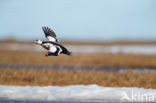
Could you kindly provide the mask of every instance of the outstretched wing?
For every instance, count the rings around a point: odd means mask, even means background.
[[[50,41],[54,42],[58,42],[58,39],[56,38],[56,34],[53,32],[54,31],[47,27],[42,27],[43,30],[45,34],[45,37]]]

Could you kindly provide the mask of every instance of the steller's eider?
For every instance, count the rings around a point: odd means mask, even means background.
[[[36,40],[35,43],[40,45],[47,50],[48,50],[48,53],[44,56],[58,56],[60,54],[72,55],[70,54],[72,53],[65,48],[65,47],[60,44],[59,45],[59,41],[56,37],[56,35],[50,28],[46,27],[42,27],[43,30],[46,38],[48,39],[48,41]]]

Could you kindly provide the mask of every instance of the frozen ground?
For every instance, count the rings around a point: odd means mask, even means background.
[[[135,54],[143,54],[152,55],[156,55],[156,45],[118,45],[104,46],[92,45],[94,46],[88,45],[65,45],[68,49],[74,53],[118,53]],[[5,50],[3,49],[10,50],[24,50],[28,51],[32,50],[37,51],[44,51],[44,50],[41,46],[33,44],[19,44],[15,43],[11,44],[9,43],[5,43],[7,44],[0,44],[0,50]]]
[[[95,85],[78,85],[60,86],[42,86],[44,87],[36,86],[16,86],[0,85],[0,98],[19,99],[31,99],[50,100],[99,100],[99,101],[103,100],[124,101],[138,101],[142,102],[156,101],[156,89],[150,89],[131,87],[125,87],[121,88],[117,87],[104,87],[100,86],[93,84]]]
[[[156,45],[114,45],[108,46],[92,45],[94,46],[88,45],[65,45],[68,49],[74,53],[119,53],[136,54],[143,54],[152,55],[156,55]],[[44,50],[41,46],[33,44],[19,44],[15,43],[11,44],[9,43],[5,43],[7,44],[0,44],[0,50],[5,50],[3,49],[12,50],[21,50],[28,51],[32,50],[37,51],[44,51]]]

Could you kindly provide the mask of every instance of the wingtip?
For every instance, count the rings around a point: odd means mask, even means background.
[[[42,29],[46,28],[46,26],[42,26]]]

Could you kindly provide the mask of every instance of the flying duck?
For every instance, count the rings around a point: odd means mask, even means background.
[[[59,44],[59,40],[56,38],[56,34],[51,29],[47,27],[42,27],[43,33],[44,31],[45,36],[48,40],[49,41],[36,40],[35,43],[40,45],[47,50],[48,50],[47,54],[44,55],[47,56],[58,56],[60,54],[65,54],[70,56],[71,54],[71,52],[66,49],[63,45]]]

